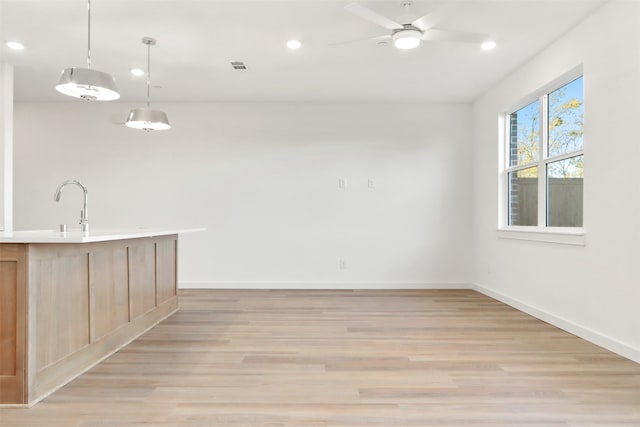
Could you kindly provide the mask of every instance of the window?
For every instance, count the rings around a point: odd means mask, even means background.
[[[505,173],[507,197],[507,220],[505,225],[532,227],[549,230],[549,227],[583,227],[583,180],[584,176],[583,157],[583,78],[574,78],[555,86],[549,91],[543,91],[538,98],[524,106],[506,115],[506,158]]]

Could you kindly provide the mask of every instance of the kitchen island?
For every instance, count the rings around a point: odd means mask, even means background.
[[[177,310],[177,245],[179,233],[198,230],[162,230],[137,229],[125,231],[68,232],[46,231],[32,231],[0,232],[0,405],[31,406],[118,350]]]

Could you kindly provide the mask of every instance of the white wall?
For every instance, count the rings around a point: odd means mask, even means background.
[[[6,159],[5,150],[6,145],[5,138],[6,116],[5,107],[5,103],[2,101],[6,95],[5,94],[6,69],[5,65],[2,61],[2,56],[0,56],[0,230],[4,230],[5,220],[5,185],[6,181],[5,176],[6,170],[5,163]],[[0,5],[0,13],[2,7]]]
[[[6,157],[4,152],[5,150],[5,138],[4,134],[5,128],[5,103],[2,101],[5,97],[5,82],[7,78],[5,75],[5,66],[3,49],[0,49],[0,230],[4,230],[5,218],[5,193],[4,189],[5,185],[5,163]],[[1,1],[0,3],[0,25],[3,20],[3,6]]]
[[[65,179],[78,179],[89,188],[89,218],[92,229],[124,226],[179,227],[207,227],[206,232],[181,236],[180,281],[182,286],[305,287],[392,287],[467,286],[471,280],[471,194],[469,105],[406,105],[176,104],[162,105],[174,126],[170,131],[147,134],[111,123],[123,119],[131,106],[123,103],[15,103],[15,229],[56,228],[61,221],[76,226],[82,204],[80,189],[67,187],[60,203],[53,203],[55,187]],[[346,178],[347,188],[337,188],[339,178]],[[375,179],[374,189],[368,188],[368,178]],[[346,260],[346,269],[340,269],[340,259]]]
[[[480,290],[539,316],[568,330],[640,362],[640,277],[637,266],[640,262],[640,195],[638,181],[640,94],[640,1],[613,1],[606,5],[475,102],[473,109],[474,123],[474,184],[475,280]],[[584,204],[585,246],[572,246],[497,238],[496,234],[498,210],[498,116],[515,103],[579,64],[583,64],[585,115],[585,175]]]
[[[3,63],[1,53],[0,55],[0,230],[7,231],[13,230],[13,98],[13,83],[14,71],[12,65]]]

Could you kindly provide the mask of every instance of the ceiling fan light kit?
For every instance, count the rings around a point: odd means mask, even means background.
[[[91,29],[91,0],[87,0],[88,20],[87,68],[81,68],[73,67],[64,69],[61,75],[60,80],[56,88],[57,91],[65,95],[90,101],[109,101],[118,99],[120,96],[115,83],[115,79],[107,73],[97,70],[91,69],[90,41]]]
[[[150,75],[150,50],[151,46],[156,44],[156,39],[149,37],[143,37],[141,42],[147,46],[147,107],[132,109],[129,114],[125,125],[131,128],[143,130],[148,132],[154,130],[166,130],[171,128],[167,116],[163,111],[153,110],[150,107],[150,88],[151,84]]]
[[[421,42],[422,35],[422,31],[417,28],[409,26],[405,26],[405,28],[401,30],[395,31],[392,35],[392,39],[396,48],[405,50],[409,49],[413,49],[419,46]]]

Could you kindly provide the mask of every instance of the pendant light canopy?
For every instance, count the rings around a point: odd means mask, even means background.
[[[146,131],[159,130],[166,130],[171,127],[166,114],[162,111],[156,110],[151,110],[150,105],[150,47],[156,44],[156,40],[150,37],[145,37],[141,40],[143,44],[147,45],[148,56],[147,71],[147,107],[132,109],[125,124],[129,127]]]
[[[88,27],[87,68],[80,68],[74,67],[63,70],[60,80],[55,89],[59,92],[72,97],[79,98],[89,101],[108,101],[120,98],[115,82],[115,79],[107,73],[100,71],[91,69],[91,52],[90,48],[91,34],[91,0],[87,0],[88,8]]]

